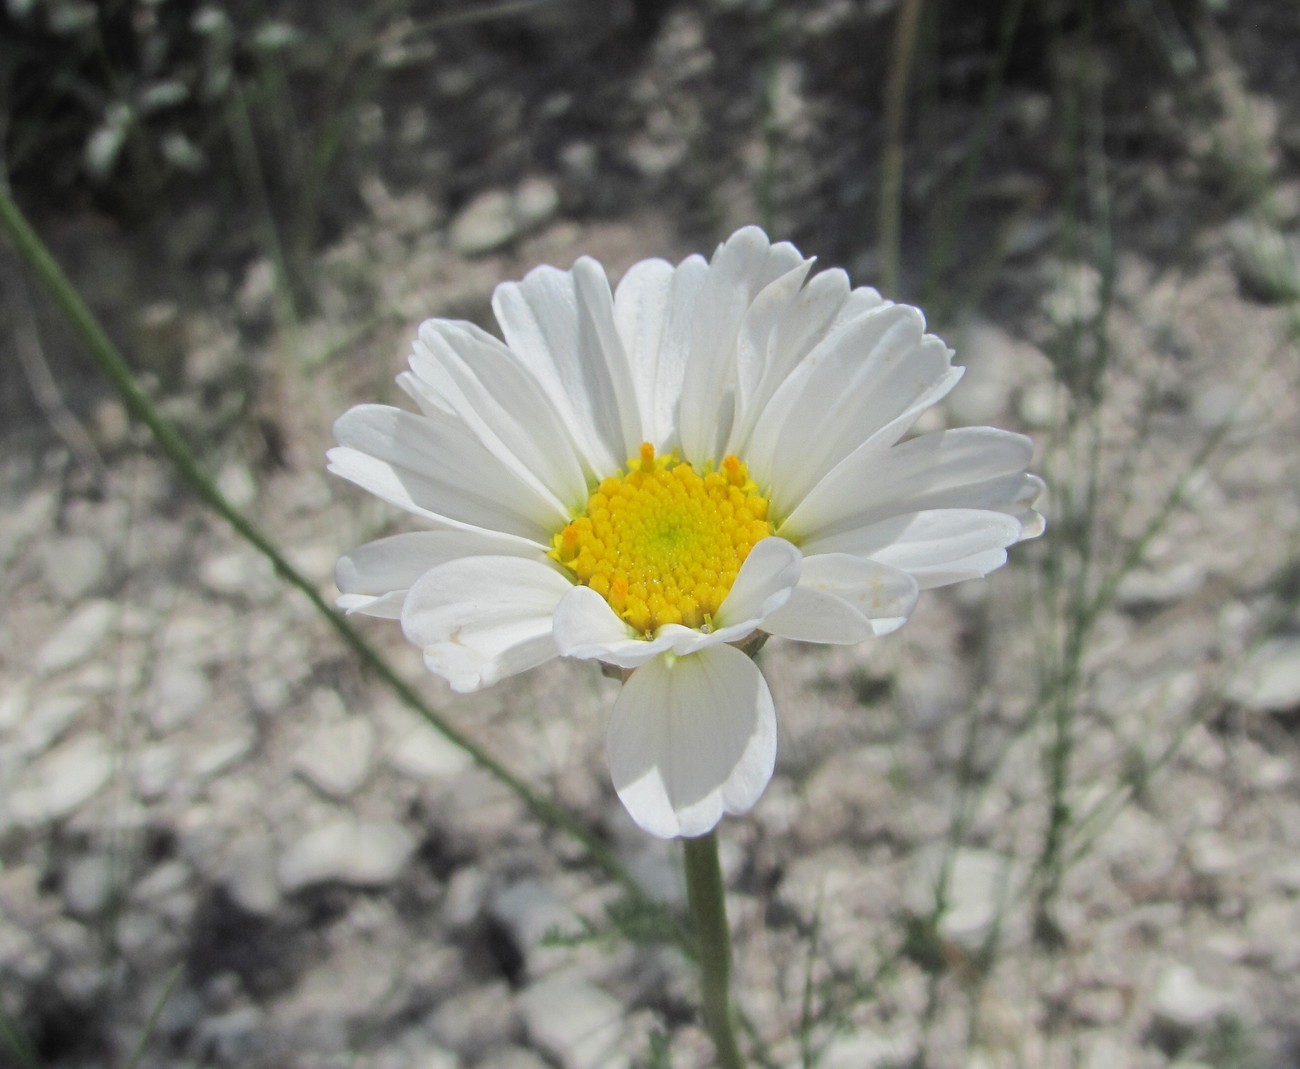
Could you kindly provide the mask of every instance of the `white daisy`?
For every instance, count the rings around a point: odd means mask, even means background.
[[[635,822],[657,837],[697,836],[754,805],[773,773],[776,734],[773,702],[762,674],[740,647],[764,634],[815,642],[854,643],[901,627],[923,589],[984,575],[1005,563],[1007,546],[1042,530],[1032,505],[1043,484],[1025,470],[1032,453],[1027,437],[986,427],[949,430],[901,440],[924,410],[946,395],[962,374],[916,308],[889,302],[833,269],[808,277],[812,261],[751,226],[732,235],[711,258],[638,262],[612,292],[602,266],[584,257],[568,272],[545,266],[496,289],[492,303],[505,343],[469,323],[434,319],[422,324],[402,385],[420,411],[360,405],[338,419],[329,469],[425,521],[430,529],[381,539],[345,555],[337,565],[341,607],[397,619],[430,668],[458,691],[472,691],[562,655],[620,668],[626,680],[608,723],[607,750],[614,786]]]

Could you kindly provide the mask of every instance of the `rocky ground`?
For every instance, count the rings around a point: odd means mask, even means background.
[[[741,1003],[774,1067],[1298,1067],[1300,1056],[1300,618],[1296,611],[1300,393],[1293,239],[1300,221],[1300,107],[1270,20],[1234,5],[1203,40],[1200,76],[1108,110],[1114,258],[1064,239],[1072,224],[1052,146],[1061,84],[1016,74],[994,104],[994,147],[953,254],[970,284],[937,323],[971,371],[932,425],[991,422],[1033,434],[1050,488],[1049,533],[986,582],[929,594],[901,634],[852,650],[772,643],[761,653],[782,717],[777,776],[753,814],[721,827]],[[75,350],[15,284],[5,310],[16,355],[52,369],[61,394],[42,417],[10,382],[0,478],[0,1007],[30,1038],[40,1066],[443,1069],[602,1069],[709,1066],[690,970],[678,949],[616,936],[608,921],[622,894],[575,846],[364,674],[307,602],[200,506],[102,388],[74,370]],[[507,79],[480,98],[519,41],[411,59],[399,71],[492,117],[493,154],[403,93],[374,107],[375,147],[399,146],[399,162],[361,175],[356,208],[316,258],[302,315],[284,316],[271,259],[255,256],[203,268],[204,301],[177,296],[141,266],[141,249],[90,219],[55,228],[91,302],[109,314],[168,412],[202,446],[223,491],[262,525],[329,598],[337,554],[407,521],[323,473],[331,419],[356,400],[390,399],[414,327],[429,314],[483,318],[493,285],[536,264],[596,255],[616,274],[638,259],[700,250],[762,212],[763,80],[743,65],[774,72],[774,229],[869,283],[879,257],[842,225],[870,203],[879,118],[848,103],[864,75],[844,37],[873,32],[884,63],[892,6],[823,2],[789,25],[773,60],[765,23],[741,3],[629,7],[622,23],[540,23],[529,45],[555,62],[610,70],[595,99]],[[608,786],[601,734],[616,685],[583,665],[556,664],[470,697],[451,695],[384,621],[360,625],[450,720],[604,836],[652,896],[676,909],[683,899],[675,851],[632,828]],[[970,123],[977,100],[954,75],[926,100],[934,123],[913,134],[907,217],[917,226],[956,165],[935,144]],[[1233,151],[1260,150],[1269,179],[1268,211],[1223,194]],[[200,203],[174,227],[182,262],[209,219]],[[1043,859],[1055,802],[1069,817],[1057,861]],[[919,288],[924,255],[907,253],[903,278]],[[1186,100],[1200,101],[1204,123],[1173,122]],[[1097,610],[1079,625],[1077,577]],[[993,234],[1002,245],[993,268],[977,256]],[[1133,566],[1105,585],[1146,532]]]

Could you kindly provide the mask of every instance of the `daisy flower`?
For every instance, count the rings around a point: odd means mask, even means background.
[[[398,620],[431,669],[459,692],[474,691],[563,655],[618,669],[625,681],[608,723],[607,754],[615,789],[636,824],[658,837],[699,836],[755,804],[772,775],[776,744],[775,710],[768,686],[748,653],[766,634],[816,643],[856,643],[901,627],[924,589],[985,575],[1005,563],[1007,546],[1043,528],[1031,506],[1043,484],[1027,471],[1032,443],[1021,435],[979,426],[905,437],[919,416],[951,390],[962,374],[945,342],[927,333],[921,312],[851,284],[839,269],[810,275],[811,259],[749,226],[722,243],[712,257],[637,262],[613,290],[600,264],[584,257],[566,272],[546,265],[496,289],[492,305],[505,342],[467,322],[431,319],[422,325],[400,384],[419,412],[380,405],[355,406],[337,421],[330,470],[422,520],[428,529],[382,538],[341,557],[336,572],[341,608]]]

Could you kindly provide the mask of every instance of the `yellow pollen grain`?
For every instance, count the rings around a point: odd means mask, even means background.
[[[608,601],[616,613],[638,632],[650,637],[662,624],[677,623],[697,629],[711,623],[753,545],[772,534],[767,502],[749,476],[746,465],[736,456],[725,456],[719,469],[701,473],[672,455],[657,456],[651,443],[642,443],[638,455],[629,459],[625,474],[604,478],[590,496],[585,508],[554,536],[550,556]]]

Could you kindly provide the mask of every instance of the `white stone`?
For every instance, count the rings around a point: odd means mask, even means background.
[[[213,694],[211,683],[205,673],[195,666],[168,660],[164,660],[155,676],[148,695],[147,709],[150,722],[159,732],[168,732],[188,721],[211,705]]]
[[[452,779],[473,765],[473,760],[466,751],[457,746],[435,729],[425,724],[417,724],[397,734],[387,748],[387,761],[395,770],[418,781],[430,783]],[[403,715],[403,720],[410,720],[409,716]]]
[[[620,1049],[623,1036],[623,1007],[609,995],[588,983],[563,974],[554,974],[527,987],[519,999],[526,1030],[533,1043],[565,1069],[627,1069],[631,1064],[629,1055]]]
[[[242,548],[211,557],[201,563],[198,574],[200,581],[211,592],[225,596],[239,595],[254,601],[264,600],[275,591],[275,580],[268,561],[253,550]]]
[[[356,886],[377,887],[389,884],[398,876],[415,849],[416,842],[403,827],[395,822],[342,818],[309,832],[287,849],[281,858],[277,871],[282,888],[290,893],[312,885],[335,882]]]
[[[8,799],[8,810],[18,824],[31,826],[62,818],[74,812],[107,784],[111,776],[114,763],[112,749],[107,739],[99,733],[86,733],[76,737],[49,753],[28,768]]]
[[[1227,696],[1251,712],[1285,711],[1300,707],[1300,637],[1289,636],[1270,639],[1262,643],[1248,655],[1240,670],[1230,680],[1226,689]]]
[[[83,662],[103,646],[107,640],[118,610],[113,602],[106,600],[95,600],[86,603],[72,614],[35,655],[34,666],[39,673],[49,674],[65,670]]]
[[[86,695],[74,693],[57,693],[40,698],[32,703],[18,731],[20,746],[29,753],[43,752],[72,726],[89,708],[91,703]]]
[[[362,786],[370,772],[375,745],[375,728],[370,721],[362,717],[351,717],[345,720],[317,728],[301,746],[294,757],[294,768],[320,791],[330,797],[340,799],[348,797]]]
[[[46,540],[41,547],[42,572],[46,583],[59,598],[66,602],[76,602],[99,590],[105,583],[108,566],[108,556],[98,540],[81,534]]]
[[[265,836],[251,835],[233,844],[222,868],[223,883],[232,900],[244,910],[255,915],[270,916],[281,904],[280,886],[277,880],[276,866],[271,844]]]
[[[968,948],[978,949],[998,921],[1004,904],[1015,887],[1011,864],[1005,857],[991,851],[972,848],[961,848],[949,860],[945,890],[946,909],[939,921],[939,928],[945,937]],[[938,882],[945,869],[945,852],[942,848],[923,852],[904,890],[904,899],[910,911],[919,917],[929,915],[935,907]]]
[[[1165,1027],[1184,1032],[1195,1032],[1210,1025],[1229,1008],[1229,1002],[1224,993],[1206,986],[1191,968],[1179,962],[1166,967],[1160,974],[1154,986],[1152,1009],[1156,1021]]]
[[[84,918],[97,916],[109,901],[113,888],[114,865],[110,857],[100,854],[91,854],[76,859],[68,867],[62,880],[62,894],[71,914]]]
[[[156,800],[164,795],[176,782],[181,768],[181,754],[173,747],[160,744],[144,748],[134,757],[136,796],[145,801]]]
[[[550,936],[576,936],[584,930],[580,920],[571,908],[556,895],[549,887],[537,880],[525,879],[508,887],[493,898],[490,911],[492,918],[505,929],[527,963]]]
[[[538,176],[533,176],[523,180],[516,189],[513,201],[513,208],[517,222],[521,230],[528,231],[535,230],[553,218],[559,206],[559,194],[554,184],[548,179]]]
[[[219,775],[242,761],[251,754],[255,743],[255,736],[251,728],[244,727],[228,738],[211,744],[195,753],[192,758],[190,769],[191,774],[201,779]]]
[[[504,190],[489,190],[472,199],[456,216],[450,226],[449,236],[454,251],[466,256],[482,255],[501,248],[510,243],[517,235],[512,197]]]
[[[817,1064],[822,1069],[876,1069],[911,1064],[916,1054],[916,1043],[899,1037],[880,1035],[868,1032],[863,1032],[845,1036],[837,1036],[829,1042]]]

